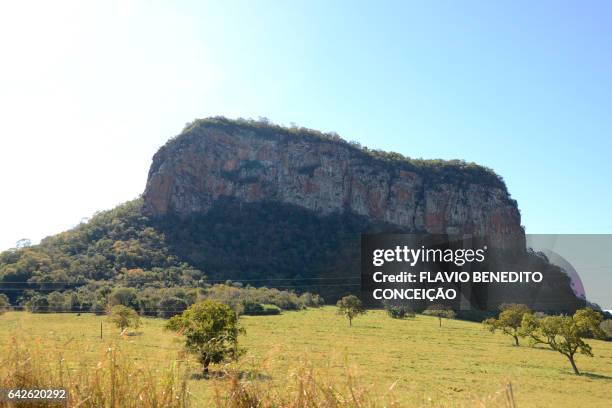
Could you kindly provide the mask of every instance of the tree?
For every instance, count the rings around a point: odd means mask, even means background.
[[[158,316],[164,318],[169,318],[182,313],[188,306],[188,303],[183,299],[176,297],[173,296],[169,297],[165,297],[160,300],[158,304]]]
[[[48,306],[49,312],[61,312],[65,310],[66,306],[66,300],[63,294],[59,292],[55,291],[47,295]]]
[[[484,320],[483,323],[492,332],[499,330],[513,338],[516,346],[519,346],[519,337],[522,337],[521,327],[524,315],[532,312],[526,305],[520,304],[504,304],[499,307],[501,311],[497,319],[491,318]]]
[[[361,300],[357,297],[353,295],[349,295],[340,299],[337,303],[338,310],[337,313],[343,315],[347,317],[349,321],[349,325],[352,326],[352,321],[356,316],[362,315],[366,313],[366,311],[362,304]]]
[[[442,318],[454,319],[456,315],[454,311],[447,307],[440,305],[431,305],[422,313],[425,315],[438,317],[439,321],[440,328],[442,324]]]
[[[185,337],[185,346],[188,351],[196,355],[203,368],[204,376],[208,375],[210,365],[233,359],[237,359],[242,353],[238,346],[238,335],[245,332],[239,325],[236,313],[229,306],[217,301],[208,300],[192,305],[180,315],[173,316],[166,324],[166,329],[175,331]]]
[[[130,308],[123,305],[114,305],[110,310],[108,316],[108,320],[117,326],[122,333],[127,327],[132,327],[136,330],[140,325],[140,319],[138,313],[134,310]]]
[[[10,310],[10,301],[7,295],[0,293],[0,314],[1,314],[9,310]]]
[[[263,314],[264,308],[262,304],[249,299],[247,299],[242,302],[242,314],[249,315],[259,315]]]
[[[612,320],[604,320],[600,325],[600,327],[606,335],[606,338],[610,339],[611,337],[612,339]],[[1,304],[1,300],[0,302]]]
[[[111,307],[117,305],[122,305],[134,309],[138,308],[138,293],[135,288],[119,287],[112,290],[108,297],[108,305]]]
[[[18,240],[15,247],[18,249],[20,249],[27,248],[32,246],[31,240],[27,238],[23,238],[23,239]]]
[[[49,304],[46,296],[38,294],[33,295],[25,304],[26,309],[32,313],[48,313]]]
[[[593,356],[592,350],[591,346],[584,341],[584,338],[592,337],[595,338],[605,338],[605,334],[600,327],[603,317],[600,313],[590,308],[579,309],[573,316],[547,316],[540,319],[532,314],[525,314],[522,324],[522,333],[530,337],[533,343],[537,343],[544,344],[556,351],[567,357],[576,375],[581,375],[575,363],[575,354],[578,353],[591,357]]]

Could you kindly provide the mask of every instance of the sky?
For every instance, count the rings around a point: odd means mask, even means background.
[[[193,119],[216,115],[231,117],[266,117],[275,122],[334,132],[370,147],[399,152],[411,157],[461,159],[486,165],[502,175],[519,206],[527,233],[612,233],[612,167],[610,156],[612,149],[612,3],[603,1],[461,1],[174,1],[13,1],[0,2],[0,250],[12,247],[19,238],[38,239],[75,226],[83,218],[138,196],[144,190],[148,168],[155,151]]]

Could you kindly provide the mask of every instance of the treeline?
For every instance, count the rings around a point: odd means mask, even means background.
[[[11,306],[7,296],[0,294],[0,309],[5,311],[11,308],[26,310],[34,313],[87,312],[105,315],[113,306],[122,305],[138,311],[139,315],[168,318],[180,313],[193,304],[206,300],[214,300],[225,304],[230,307],[238,314],[277,314],[284,310],[299,310],[311,307],[318,307],[324,305],[324,299],[318,295],[307,292],[300,294],[294,292],[263,287],[257,288],[229,282],[225,284],[207,285],[200,288],[179,287],[167,288],[158,288],[148,287],[142,290],[131,287],[113,287],[109,285],[87,285],[74,290],[69,290],[62,292],[56,291],[46,294],[27,290],[18,300],[17,305]]]

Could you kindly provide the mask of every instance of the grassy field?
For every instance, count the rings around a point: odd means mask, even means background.
[[[331,307],[295,312],[286,312],[278,316],[241,317],[241,321],[247,332],[240,342],[248,351],[235,368],[249,374],[261,388],[281,390],[298,367],[313,367],[318,376],[337,382],[345,382],[350,371],[361,385],[376,395],[385,395],[408,406],[506,406],[487,402],[492,399],[503,400],[499,391],[511,383],[517,407],[612,407],[612,343],[592,340],[595,358],[579,356],[576,362],[584,375],[575,377],[567,360],[558,353],[541,348],[513,347],[511,339],[500,334],[491,334],[478,323],[444,320],[440,329],[436,318],[421,316],[407,320],[392,320],[381,311],[373,311],[355,320],[352,327]],[[153,366],[166,366],[178,359],[183,360],[194,374],[198,373],[198,366],[181,352],[180,338],[162,330],[164,319],[145,319],[137,335],[120,338],[117,329],[106,322],[105,318],[88,314],[31,314],[23,312],[10,312],[0,316],[0,341],[3,346],[15,335],[21,341],[38,343],[52,351],[63,353],[65,361],[90,361],[93,366],[101,352],[114,342],[137,361]],[[194,375],[188,383],[195,399],[206,407],[223,379],[206,380]],[[100,322],[104,334],[100,340]]]

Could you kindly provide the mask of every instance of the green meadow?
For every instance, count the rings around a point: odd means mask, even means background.
[[[480,324],[456,320],[444,320],[441,328],[436,318],[418,315],[415,319],[393,320],[382,311],[372,311],[355,319],[351,328],[347,320],[336,314],[334,306],[269,316],[243,316],[240,320],[247,333],[241,338],[241,344],[247,351],[240,361],[215,370],[231,369],[243,373],[243,378],[268,391],[283,393],[298,370],[311,370],[319,377],[333,383],[356,382],[363,389],[388,401],[396,401],[398,406],[428,406],[469,407],[510,406],[505,397],[510,383],[517,407],[610,407],[612,403],[612,342],[590,340],[595,357],[578,356],[577,363],[583,375],[574,375],[568,362],[561,354],[543,348],[513,347],[511,338],[500,334],[491,334]],[[53,353],[61,354],[66,364],[90,364],[94,367],[103,351],[114,345],[140,364],[150,367],[163,367],[180,363],[190,375],[188,386],[197,406],[209,406],[219,388],[223,386],[224,378],[201,379],[197,363],[182,351],[181,340],[177,335],[163,330],[164,320],[145,318],[137,332],[121,337],[117,329],[107,322],[104,316],[65,314],[32,314],[24,312],[8,312],[0,317],[0,341],[4,348],[14,336],[18,341],[34,344]]]

